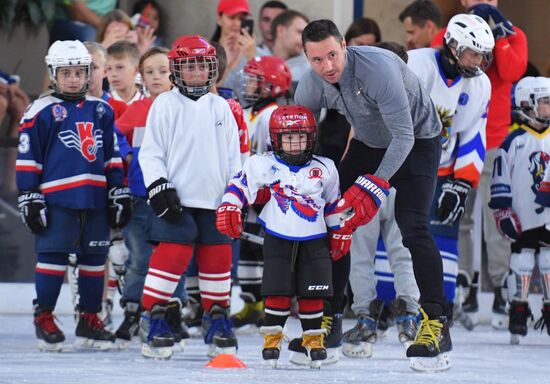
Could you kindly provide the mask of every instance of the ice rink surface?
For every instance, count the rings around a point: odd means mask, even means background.
[[[45,353],[37,350],[31,312],[17,314],[16,308],[29,306],[27,298],[23,304],[21,298],[28,287],[17,292],[0,284],[0,374],[0,383],[89,383],[100,384],[139,383],[279,383],[324,383],[445,383],[495,383],[550,384],[550,335],[533,330],[531,322],[529,333],[519,346],[510,346],[507,332],[493,330],[489,325],[480,325],[471,333],[458,325],[452,328],[454,348],[451,356],[452,368],[444,373],[418,373],[411,370],[403,348],[397,340],[395,328],[390,328],[386,337],[375,344],[373,357],[369,359],[350,359],[343,356],[336,365],[323,366],[320,370],[292,366],[288,361],[289,353],[285,342],[278,368],[274,370],[264,364],[261,356],[261,337],[252,331],[238,333],[239,343],[238,355],[249,368],[243,369],[219,369],[207,368],[206,348],[201,338],[195,337],[189,340],[183,351],[176,352],[170,361],[147,360],[141,357],[139,344],[135,341],[128,350],[114,350],[107,352],[80,351],[73,349],[75,322],[69,313],[58,316],[67,339],[62,353]],[[290,338],[301,333],[297,319],[289,319],[287,333]],[[344,331],[354,326],[354,320],[344,320]],[[119,310],[115,315],[115,325],[120,324],[122,317]],[[536,319],[540,316],[540,305],[532,308]],[[68,300],[65,293],[59,300]],[[490,306],[490,296],[484,299]],[[540,295],[532,303],[540,301]]]

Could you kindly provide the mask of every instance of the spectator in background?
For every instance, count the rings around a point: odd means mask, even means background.
[[[442,26],[442,15],[438,6],[431,0],[416,0],[405,8],[399,15],[399,19],[403,24],[406,36],[407,49],[415,49],[429,47],[434,37]]]
[[[19,86],[19,77],[0,71],[0,128],[4,122],[4,120],[9,114],[10,120],[5,137],[14,139],[18,137],[18,126],[20,121],[24,114],[25,110],[30,103],[29,99],[25,92]],[[6,192],[16,192],[15,177],[15,163],[17,151],[13,148],[6,149],[6,158],[7,166],[4,175],[3,183]]]
[[[107,61],[107,75],[109,83],[111,87],[111,94],[114,99],[121,101],[129,105],[135,101],[143,99],[144,95],[136,85],[135,79],[139,69],[140,54],[135,44],[125,41],[120,41],[111,45],[107,50],[108,54]]]
[[[116,7],[116,0],[97,0],[93,1],[87,0],[56,0],[55,16],[52,27],[50,31],[50,42],[52,43],[58,40],[71,40],[90,41],[96,39],[96,31],[101,26],[101,18]]]
[[[146,52],[153,44],[156,38],[154,34],[154,29],[150,26],[146,26],[142,28],[135,28],[131,18],[123,11],[119,9],[115,9],[104,16],[103,18],[97,34],[97,41],[101,43],[107,49],[116,42],[125,41],[135,44],[138,48],[140,55]]]
[[[155,46],[163,46],[163,39],[160,35],[159,29],[161,20],[161,10],[160,6],[156,1],[152,0],[138,0],[134,5],[132,12],[133,18],[138,14],[146,20],[145,24],[149,25],[152,30],[156,33],[156,37],[154,41]],[[138,19],[135,23],[137,28],[141,27]]]
[[[348,46],[352,46],[373,45],[381,41],[381,34],[380,29],[378,25],[375,20],[368,18],[364,17],[355,20],[349,27],[344,37]]]
[[[292,86],[290,90],[292,97],[297,85],[303,75],[310,67],[308,60],[304,53],[301,41],[302,32],[309,22],[308,16],[294,10],[287,10],[276,17],[272,23],[272,35],[274,39],[273,51],[273,55],[283,58],[290,69],[292,76]]]
[[[525,34],[522,30],[511,24],[498,9],[498,0],[461,0],[462,4],[467,11],[483,18],[491,27],[495,40],[492,64],[486,72],[490,80],[492,89],[486,131],[486,152],[483,170],[476,193],[480,194],[482,204],[483,234],[488,260],[488,271],[494,289],[493,316],[492,326],[498,329],[506,329],[506,301],[502,298],[501,287],[509,269],[510,253],[510,242],[502,237],[499,233],[491,210],[487,204],[490,199],[490,187],[493,165],[499,147],[508,133],[511,120],[511,91],[512,83],[518,81],[526,70],[527,64],[527,39]],[[473,204],[474,200],[473,193],[468,200],[465,213],[461,221],[459,239],[460,269],[471,271],[478,267],[472,265],[473,243]],[[472,297],[468,297],[464,304],[471,304],[472,311],[477,311],[477,288]],[[446,29],[441,29],[434,39],[432,46],[441,46]]]
[[[217,27],[211,39],[214,42],[219,42],[225,50],[227,57],[227,65],[226,72],[223,79],[219,79],[219,84],[223,87],[235,89],[239,81],[238,73],[243,68],[247,61],[256,56],[256,41],[254,35],[249,34],[247,30],[243,28],[241,23],[251,14],[247,0],[219,0],[217,11]]]
[[[272,32],[272,20],[287,9],[289,8],[283,2],[274,0],[276,1],[268,1],[261,6],[259,17],[259,28],[262,35],[262,43],[257,46],[257,55],[260,56],[271,55],[274,42],[274,38]]]

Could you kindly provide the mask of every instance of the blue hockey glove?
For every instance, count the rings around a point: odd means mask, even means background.
[[[513,26],[511,22],[505,18],[497,8],[491,5],[487,4],[478,4],[470,9],[470,13],[476,14],[482,18],[487,22],[493,33],[495,40],[506,37],[510,35],[515,35],[515,31],[513,30]]]

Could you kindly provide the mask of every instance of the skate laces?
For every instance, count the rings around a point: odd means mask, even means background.
[[[323,315],[322,318],[321,328],[326,330],[327,334],[330,334],[332,330],[333,318],[333,316],[325,315]]]
[[[323,349],[324,347],[324,341],[325,335],[326,334],[322,333],[321,334],[313,335],[308,335],[304,334],[303,337],[302,346],[306,348],[313,349]]]
[[[442,322],[436,319],[429,319],[425,311],[421,308],[420,310],[423,317],[421,321],[419,330],[414,340],[414,344],[428,346],[434,344],[436,349],[439,350],[439,338],[441,334],[441,330],[443,326]]]
[[[156,336],[170,334],[171,332],[169,327],[164,318],[149,318],[150,323],[149,328],[150,326],[147,340],[150,341]]]
[[[281,348],[281,344],[284,336],[282,332],[278,332],[280,333],[272,334],[268,334],[264,335],[264,339],[263,348],[266,349],[271,348],[275,348],[279,349]]]
[[[549,330],[550,328],[550,310],[545,311],[544,307],[542,310],[541,308],[542,315],[537,321],[534,326],[535,331],[536,330],[540,328],[541,332],[542,333],[545,327],[546,326]]]
[[[103,330],[105,326],[104,322],[100,319],[97,313],[82,313],[81,315],[82,317],[91,328],[95,330]]]
[[[208,316],[205,316],[205,319],[210,322],[209,326],[204,336],[205,343],[210,344],[212,343],[214,338],[215,334],[219,333],[223,337],[227,337],[232,335],[232,325],[228,318],[225,316],[218,318],[214,319]]]
[[[35,322],[48,334],[57,333],[61,332],[55,321],[55,320],[59,321],[57,317],[51,312],[43,312],[41,315],[35,318]]]

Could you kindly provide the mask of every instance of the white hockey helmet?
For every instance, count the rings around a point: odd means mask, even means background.
[[[492,60],[492,53],[495,43],[492,31],[488,24],[479,16],[472,14],[456,14],[448,23],[446,32],[444,37],[446,48],[452,48],[456,50],[455,58],[457,62],[457,68],[462,76],[467,77],[473,77],[478,76],[484,72],[489,66]],[[465,49],[469,49],[484,56],[481,66],[472,67],[461,65],[460,60],[461,55]]]
[[[529,76],[521,79],[517,84],[514,91],[514,107],[516,112],[529,123],[537,122],[546,125],[550,125],[550,116],[539,116],[539,103],[550,103],[550,78],[544,77],[533,77]]]
[[[88,89],[88,83],[91,73],[91,56],[84,44],[77,40],[72,41],[70,40],[62,41],[58,40],[51,45],[45,58],[52,86],[55,92],[69,98],[82,98],[86,93]],[[87,67],[87,78],[84,86],[82,90],[76,93],[71,93],[61,92],[57,85],[57,70],[62,67],[68,67],[71,66],[83,66]]]

